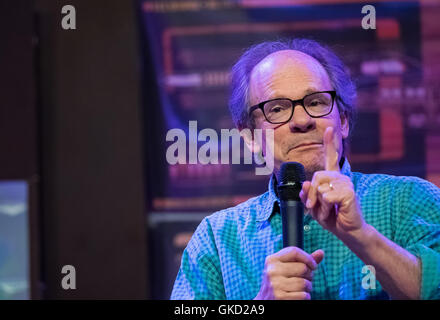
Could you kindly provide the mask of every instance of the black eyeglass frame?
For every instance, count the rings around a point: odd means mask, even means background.
[[[318,118],[326,116],[332,112],[336,95],[336,91],[334,90],[330,90],[332,91],[320,91],[311,93],[306,95],[301,99],[296,100],[292,100],[288,98],[277,98],[265,101],[250,107],[249,110],[249,116],[251,115],[253,111],[257,109],[261,109],[266,120],[268,122],[272,124],[281,124],[286,123],[290,121],[294,113],[294,110],[297,105],[300,104],[308,115],[313,118]],[[327,93],[331,94],[332,100],[331,108],[330,109],[328,113],[318,116],[314,116],[309,113],[304,105],[304,99],[311,95],[317,94],[318,93]],[[273,122],[269,120],[268,119],[264,111],[264,105],[269,102],[273,101],[277,101],[275,100],[288,100],[291,102],[292,106],[292,110],[291,114],[288,119],[288,120],[280,122]]]

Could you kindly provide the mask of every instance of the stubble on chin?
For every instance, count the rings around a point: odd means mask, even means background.
[[[324,155],[322,151],[309,156],[305,155],[301,156],[303,157],[297,157],[290,155],[286,155],[283,162],[300,162],[304,167],[306,179],[307,181],[311,181],[315,172],[324,170]],[[275,172],[278,176],[278,172],[279,168],[275,168]]]
[[[315,172],[324,170],[324,169],[322,165],[317,163],[314,163],[310,165],[305,167],[305,173],[306,179],[307,181],[311,181]]]

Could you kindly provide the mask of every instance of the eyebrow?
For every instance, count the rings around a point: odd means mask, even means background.
[[[305,92],[304,96],[305,95],[306,95],[316,92],[325,91],[327,90],[319,90],[315,88],[308,88]]]
[[[310,87],[306,89],[301,97],[297,99],[301,99],[305,96],[316,92],[327,91],[329,90],[321,89],[323,90],[319,90],[316,88]],[[286,98],[286,96],[278,95],[280,94],[275,94],[274,97],[267,100],[264,101],[266,101],[274,99],[277,99]],[[294,100],[298,100],[296,99],[291,99]]]

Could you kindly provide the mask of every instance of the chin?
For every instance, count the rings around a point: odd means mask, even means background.
[[[305,166],[304,165],[305,169],[306,180],[311,181],[315,172],[324,170],[324,166],[320,163],[312,163],[312,164]]]
[[[318,171],[324,170],[324,166],[325,168],[323,153],[321,152],[315,152],[311,153],[304,153],[297,155],[292,154],[287,157],[283,162],[297,162],[301,163],[304,167],[306,175],[306,180],[311,180],[315,172]]]

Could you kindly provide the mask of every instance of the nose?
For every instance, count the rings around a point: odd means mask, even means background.
[[[316,128],[316,123],[315,118],[313,118],[309,116],[301,105],[296,105],[294,109],[294,112],[291,119],[289,123],[289,127],[292,132],[307,132]]]

